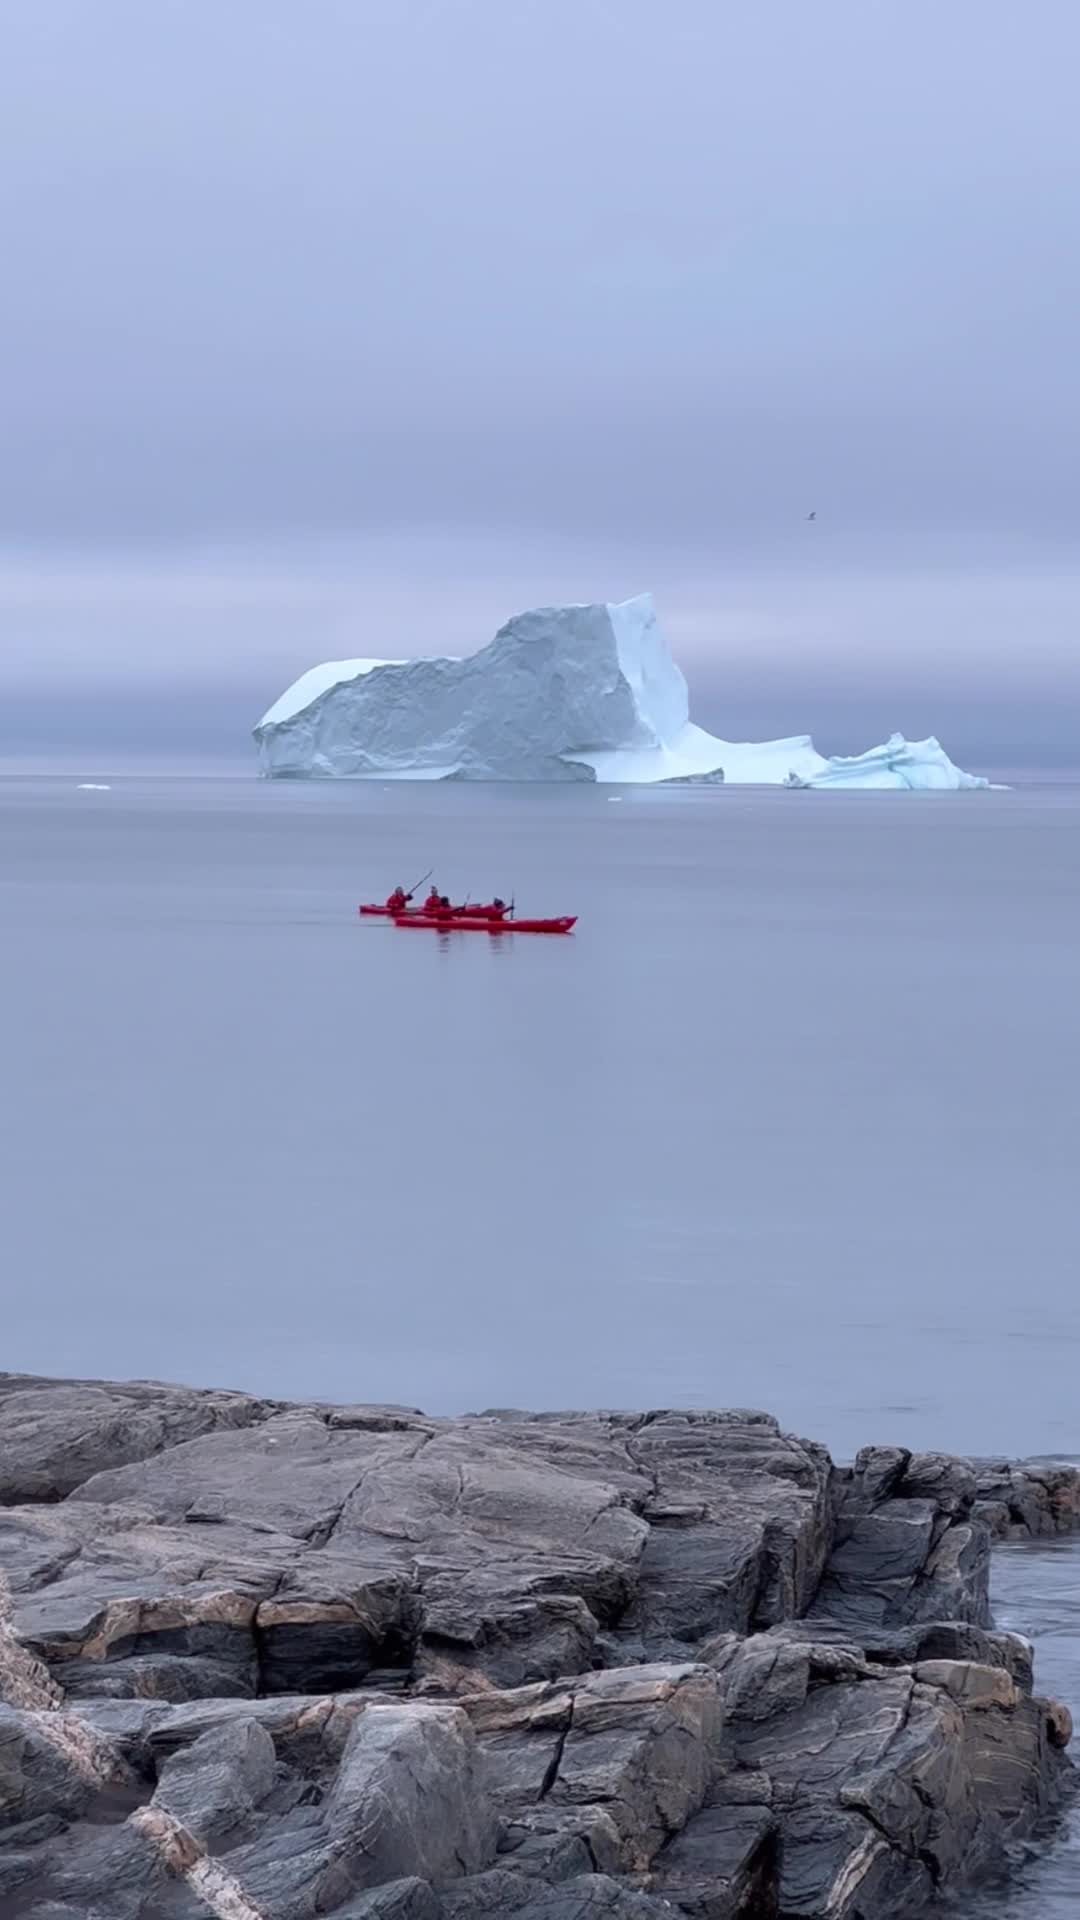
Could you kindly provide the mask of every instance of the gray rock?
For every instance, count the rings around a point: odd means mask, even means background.
[[[257,1836],[230,1849],[223,1858],[256,1913],[266,1920],[313,1920],[316,1915],[330,1915],[359,1893],[347,1848],[334,1845],[320,1806],[300,1808],[283,1817],[268,1820]],[[197,1920],[207,1920],[203,1912]]]
[[[487,1916],[501,1916],[515,1913],[535,1899],[537,1891],[535,1879],[506,1868],[497,1867],[477,1876],[470,1876],[442,1889],[440,1905],[444,1920],[481,1920]]]
[[[272,1403],[242,1394],[141,1382],[114,1384],[0,1374],[0,1504],[63,1499],[92,1475],[142,1459],[209,1431],[257,1424],[271,1411]]]
[[[644,1667],[594,1675],[575,1690],[571,1721],[545,1792],[554,1805],[601,1804],[621,1836],[625,1869],[643,1869],[671,1831],[678,1831],[701,1804],[712,1778],[722,1717],[716,1675],[708,1668]]]
[[[572,1880],[538,1893],[526,1906],[516,1909],[520,1920],[675,1920],[674,1911],[667,1901],[633,1890],[606,1876],[592,1875]]]
[[[811,1611],[812,1618],[832,1620],[853,1631],[941,1619],[965,1620],[988,1626],[989,1537],[978,1522],[944,1523],[934,1500],[891,1498],[852,1521],[842,1533],[829,1559]]]
[[[398,1706],[373,1706],[360,1717],[348,1739],[326,1808],[326,1827],[349,1862],[354,1879],[366,1887],[413,1874],[434,1882],[481,1871],[494,1859],[498,1836],[494,1811],[481,1782],[475,1739],[468,1717],[460,1709],[409,1703]]]
[[[851,1776],[864,1774],[880,1764],[908,1724],[913,1692],[912,1676],[906,1671],[871,1680],[842,1683],[817,1689],[793,1712],[762,1724],[737,1725],[734,1730],[736,1755],[740,1765],[765,1772],[773,1783],[773,1805],[794,1806],[809,1797],[825,1799],[838,1793]]]
[[[811,1613],[856,1625],[863,1622],[874,1625],[901,1624],[907,1617],[912,1590],[932,1551],[937,1513],[933,1502],[889,1499],[854,1521],[838,1542],[830,1557]]]
[[[593,1858],[612,1865],[611,1850],[624,1870],[643,1868],[670,1832],[677,1830],[702,1801],[714,1773],[722,1718],[717,1675],[708,1667],[682,1665],[655,1665],[600,1672],[564,1684],[468,1698],[464,1703],[477,1732],[492,1793],[506,1809],[543,1803],[550,1811],[574,1809],[579,1821],[586,1808],[603,1814],[604,1830],[615,1833],[614,1850],[599,1834],[592,1842]]]
[[[810,1648],[767,1633],[744,1640],[723,1671],[723,1701],[727,1719],[751,1722],[769,1720],[777,1714],[791,1712],[804,1702],[810,1683],[811,1657]]]
[[[646,1882],[648,1889],[662,1895],[693,1920],[775,1920],[779,1910],[779,1827],[774,1814],[765,1806],[708,1807],[697,1812],[657,1857]]]
[[[555,1883],[592,1872],[618,1874],[622,1855],[622,1841],[618,1828],[604,1807],[593,1805],[577,1807],[555,1806],[545,1799],[530,1807],[519,1807],[505,1822],[500,1843],[500,1859],[516,1872]]]
[[[633,1461],[653,1477],[656,1491],[645,1509],[652,1526],[641,1562],[636,1596],[622,1624],[631,1633],[695,1643],[725,1628],[744,1633],[754,1624],[765,1625],[803,1611],[815,1592],[831,1540],[831,1463],[822,1449],[781,1434],[767,1416],[666,1415],[652,1417],[625,1438]]]
[[[907,1449],[887,1446],[871,1446],[860,1450],[856,1457],[849,1484],[844,1491],[844,1507],[851,1512],[874,1507],[890,1497],[897,1489],[907,1469],[911,1456]]]
[[[995,1537],[1038,1538],[1074,1532],[1080,1525],[1080,1471],[1074,1463],[1049,1460],[1010,1461],[981,1459],[973,1461],[977,1490],[976,1514],[983,1518]]]
[[[785,1821],[780,1874],[779,1906],[784,1920],[905,1920],[922,1912],[934,1896],[934,1882],[927,1867],[919,1860],[900,1853],[859,1813],[811,1805],[790,1811]]]
[[[74,1714],[53,1708],[46,1711],[24,1710],[0,1704],[0,1830],[23,1828],[38,1821],[56,1827],[93,1805],[114,1802],[126,1794],[132,1784],[126,1766]]]
[[[987,1513],[1009,1533],[1052,1534],[1080,1517],[1080,1474],[1058,1462],[974,1462],[875,1447],[838,1473],[824,1452],[760,1414],[499,1414],[438,1422],[408,1409],[297,1407],[166,1387],[0,1381],[0,1440],[12,1438],[0,1556],[12,1593],[0,1592],[0,1902],[84,1920],[203,1920],[215,1909],[274,1920],[459,1920],[503,1911],[535,1920],[655,1920],[678,1911],[697,1920],[910,1920],[935,1889],[956,1893],[1041,1825],[1067,1779],[1068,1711],[1033,1695],[1030,1648],[989,1628]]]
[[[335,1909],[334,1920],[443,1920],[447,1911],[427,1881],[409,1876],[361,1894]]]
[[[464,1583],[462,1592],[451,1599],[433,1591],[425,1611],[424,1637],[415,1665],[416,1674],[450,1691],[475,1685],[478,1677],[493,1681],[497,1686],[512,1688],[558,1674],[579,1672],[590,1666],[597,1635],[597,1620],[583,1600],[577,1595],[530,1593],[515,1598],[513,1574],[503,1576],[507,1591],[496,1598],[479,1583]]]
[[[918,1452],[910,1455],[897,1489],[900,1498],[932,1499],[939,1512],[955,1519],[971,1514],[976,1497],[977,1483],[975,1471],[970,1461],[938,1453]]]
[[[118,1825],[102,1827],[78,1822],[49,1844],[43,1857],[39,1854],[32,1886],[42,1915],[52,1906],[85,1920],[92,1916],[101,1920],[146,1920],[151,1915],[174,1920],[166,1904],[173,1880],[166,1863],[152,1843],[128,1820]],[[22,1920],[25,1909],[20,1903],[15,1910]]]
[[[204,1734],[191,1745],[176,1752],[163,1766],[152,1803],[163,1808],[206,1845],[243,1824],[271,1791],[275,1780],[276,1758],[273,1740],[255,1720],[237,1721]]]
[[[141,1699],[180,1703],[202,1699],[253,1698],[259,1677],[257,1660],[228,1664],[194,1654],[160,1652],[141,1655],[125,1654],[115,1659],[63,1661],[62,1672],[64,1693],[68,1701],[103,1699],[135,1700]]]
[[[937,1659],[921,1661],[914,1669],[914,1678],[925,1685],[939,1687],[961,1705],[974,1709],[999,1707],[1009,1711],[1019,1705],[1019,1695],[1015,1683],[1004,1667],[986,1666],[969,1661]]]
[[[960,1659],[1005,1668],[1024,1692],[1032,1691],[1032,1645],[1016,1633],[991,1631],[963,1621],[931,1621],[903,1627],[853,1626],[811,1616],[808,1620],[785,1623],[770,1635],[807,1647],[811,1665],[811,1684],[821,1679],[856,1678],[879,1666],[912,1666],[925,1659]]]
[[[65,1903],[48,1900],[21,1909],[20,1920],[109,1920],[103,1908],[77,1909]]]
[[[874,1900],[863,1890],[853,1912],[913,1913],[925,1891],[919,1874],[911,1885],[903,1862],[918,1861],[937,1885],[951,1884],[978,1866],[989,1866],[1019,1830],[1031,1831],[1055,1799],[1047,1711],[1021,1694],[1004,1668],[938,1660],[917,1670],[821,1688],[793,1713],[761,1726],[736,1727],[737,1758],[769,1775],[782,1827],[783,1877],[794,1876],[798,1898],[789,1886],[781,1895],[781,1909],[810,1914],[848,1911],[843,1901],[870,1874]]]

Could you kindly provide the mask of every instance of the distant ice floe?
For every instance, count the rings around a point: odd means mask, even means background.
[[[806,778],[792,772],[786,784],[798,787],[929,791],[936,790],[946,791],[985,788],[990,784],[987,779],[966,773],[953,764],[936,738],[930,737],[920,742],[909,742],[897,732],[883,745],[853,757],[833,756],[820,771]]]
[[[807,735],[763,743],[734,743],[715,737],[690,721],[687,682],[666,648],[650,595],[619,603],[540,608],[517,615],[483,649],[465,658],[357,659],[326,663],[304,672],[273,704],[254,730],[262,773],[273,778],[321,777],[438,780],[596,781],[606,783],[762,784],[804,788],[962,789],[989,784],[956,768],[935,739],[909,744],[900,735],[856,758],[824,758]]]
[[[87,782],[78,783],[78,790],[83,791],[107,792],[112,790],[110,785],[101,783]]]

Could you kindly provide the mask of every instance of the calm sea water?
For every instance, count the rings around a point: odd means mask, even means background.
[[[844,1453],[870,1439],[984,1451],[1074,1451],[1080,1444],[1075,1196],[1080,1077],[1080,787],[945,796],[261,783],[254,780],[114,779],[111,792],[80,792],[73,778],[0,780],[0,984],[4,1365],[60,1373],[168,1376],[304,1395],[408,1400],[438,1411],[494,1404],[758,1404]],[[515,893],[522,910],[581,914],[572,940],[426,935],[356,918],[355,905],[432,867],[451,894]]]

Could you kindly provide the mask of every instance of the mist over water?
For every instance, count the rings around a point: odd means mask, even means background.
[[[254,765],[250,729],[288,683],[322,659],[474,653],[507,618],[529,606],[654,593],[662,631],[689,684],[692,717],[724,739],[769,739],[810,732],[823,752],[861,752],[897,730],[914,739],[936,733],[956,761],[984,772],[1007,766],[1080,767],[1080,657],[1072,641],[1080,616],[1080,575],[1046,555],[991,563],[961,549],[931,565],[925,553],[863,553],[848,530],[822,523],[750,555],[737,544],[708,554],[655,539],[634,544],[419,533],[270,551],[126,550],[89,555],[56,548],[0,556],[0,761],[118,764]]]

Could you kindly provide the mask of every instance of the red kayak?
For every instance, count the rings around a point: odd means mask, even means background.
[[[394,925],[401,927],[432,929],[447,931],[482,931],[495,934],[510,932],[568,934],[576,923],[577,916],[564,916],[546,919],[535,919],[478,917],[471,913],[466,915],[456,912],[439,917],[414,912],[394,915]]]
[[[417,920],[425,911],[422,906],[368,906],[357,906],[357,914],[382,914],[383,920]],[[468,901],[464,906],[452,906],[449,911],[453,914],[469,914],[469,920],[484,920],[490,911],[487,906],[471,906]],[[434,919],[434,913],[424,918]]]
[[[364,903],[358,906],[358,912],[361,916],[406,917],[417,917],[425,911],[422,907],[407,907],[403,909],[394,909],[386,905]],[[482,913],[484,909],[476,909],[463,905],[450,908],[453,914],[468,913],[475,914],[478,910]]]

